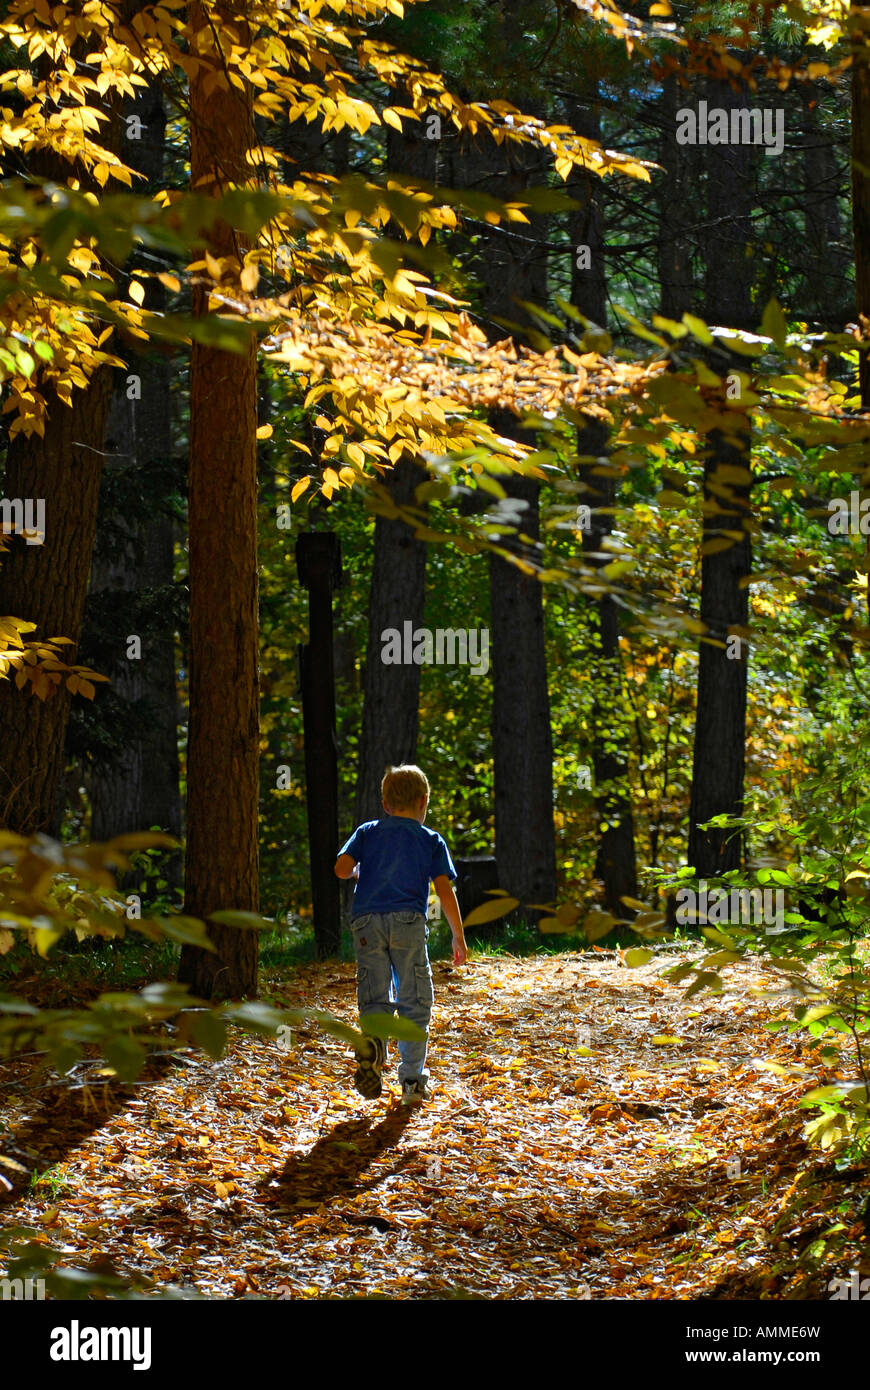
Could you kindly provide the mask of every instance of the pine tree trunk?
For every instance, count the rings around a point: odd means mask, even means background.
[[[741,533],[741,539],[702,557],[700,617],[707,631],[699,646],[699,667],[688,851],[688,862],[702,878],[740,867],[742,838],[727,830],[702,831],[699,825],[717,814],[742,814],[744,791],[748,642],[730,642],[748,622],[748,587],[745,582],[751,570],[751,543],[748,529],[751,479],[748,417],[735,401],[727,428],[710,432],[705,468],[703,539],[705,549],[729,531]],[[751,241],[752,151],[749,146],[707,146],[708,220],[706,287],[707,320],[713,325],[747,329],[754,323],[751,300],[752,260],[745,253]],[[746,94],[718,81],[709,83],[710,108],[743,106]],[[727,497],[719,490],[718,469],[726,469]]]
[[[835,140],[821,118],[822,101],[828,84],[817,81],[798,84],[805,115],[804,151],[803,162],[805,191],[802,199],[804,212],[805,244],[803,255],[806,268],[798,316],[805,317],[826,331],[838,332],[855,313],[848,273],[849,254],[841,218],[841,198],[846,192]]]
[[[691,225],[697,219],[698,147],[677,145],[675,137],[677,110],[690,102],[686,90],[677,86],[676,76],[670,75],[664,80],[660,106],[662,129],[658,160],[664,172],[657,179],[659,209],[658,262],[661,314],[679,321],[693,306],[693,291]]]
[[[157,826],[178,838],[182,832],[177,741],[177,703],[174,630],[164,622],[157,627],[154,618],[136,618],[134,632],[117,631],[110,674],[113,693],[130,711],[115,755],[95,762],[89,776],[93,840]],[[129,488],[143,489],[144,470],[158,468],[165,479],[172,446],[170,383],[172,366],[165,352],[153,351],[130,357],[129,370],[116,377],[107,430],[105,485],[113,470],[113,455],[117,456]],[[155,508],[145,518],[141,510],[122,506],[101,518],[91,575],[90,594],[124,593],[139,597],[169,592],[174,575],[174,528],[171,516]],[[125,106],[125,117],[136,116],[141,123],[140,139],[127,141],[126,160],[147,177],[151,192],[161,183],[165,152],[165,117],[161,88],[156,82]],[[159,871],[174,887],[181,884],[181,855],[173,854],[163,857]],[[158,311],[164,307],[165,292],[150,285],[147,306]],[[127,655],[127,635],[139,635],[143,649],[139,659]]]
[[[414,761],[416,755],[421,667],[415,663],[386,665],[381,661],[383,631],[393,627],[403,634],[403,624],[409,620],[415,628],[423,622],[425,597],[426,543],[415,540],[413,530],[402,521],[378,517],[375,526],[374,555],[369,606],[369,631],[364,676],[364,698],[355,811],[356,824],[382,815],[380,784],[388,765]],[[411,459],[403,459],[387,478],[387,485],[397,505],[415,505],[414,489],[427,477],[419,465]]]
[[[415,761],[419,726],[420,666],[414,663],[384,665],[381,659],[383,631],[392,627],[403,633],[403,623],[410,621],[414,630],[424,623],[427,544],[414,538],[413,530],[401,521],[378,517],[375,524],[374,555],[369,605],[368,641],[363,684],[364,696],[354,817],[357,824],[382,815],[381,782],[388,765]],[[406,120],[404,133],[387,130],[388,167],[398,177],[434,179],[433,143],[421,137],[422,123]],[[402,458],[384,481],[397,505],[417,506],[414,490],[429,477],[416,461]],[[398,91],[393,98],[401,104],[403,97]]]
[[[607,827],[599,836],[594,873],[603,886],[604,905],[614,914],[625,915],[623,896],[638,897],[633,813],[628,778],[629,737],[616,712],[624,679],[619,648],[618,610],[612,598],[606,594],[597,600],[588,600],[597,632],[594,688],[613,692],[606,706],[596,699],[593,708],[593,759],[596,809],[599,823]],[[582,204],[572,219],[572,302],[585,317],[604,329],[607,322],[607,287],[601,181],[585,170],[569,180],[569,193]],[[608,426],[592,418],[577,434],[578,476],[586,489],[577,499],[592,509],[592,525],[582,533],[583,551],[590,556],[600,555],[605,538],[613,532],[613,512],[600,510],[612,507],[616,496],[615,475],[601,475],[608,444]],[[569,105],[568,119],[581,136],[601,141],[600,122],[595,105],[581,106],[579,102]],[[588,247],[591,261],[589,270],[578,266],[577,247]],[[591,560],[600,565],[607,561]]]
[[[241,355],[195,343],[191,354],[189,533],[190,585],[190,701],[185,912],[200,918],[219,908],[258,909],[258,630],[256,525],[256,345],[254,337]],[[191,81],[191,183],[199,191],[218,193],[230,184],[244,185],[251,174],[244,155],[254,142],[250,89],[208,87],[207,68]],[[178,979],[202,997],[234,997],[256,993],[258,945],[255,933],[213,924],[210,930],[216,953],[183,947]],[[218,222],[210,232],[212,254],[243,256],[245,247],[233,229]],[[229,24],[246,37],[236,9],[216,10],[218,35]],[[207,292],[196,290],[194,310],[202,314],[207,305]],[[198,27],[204,22],[201,9],[190,10]]]
[[[852,212],[857,310],[860,322],[862,316],[865,338],[870,332],[870,31],[866,9],[852,0],[854,53],[852,72],[852,121],[851,132],[852,184]],[[859,355],[859,378],[862,407],[870,410],[870,351],[864,350]],[[862,475],[862,491],[867,492],[868,478]],[[868,612],[870,612],[870,589],[868,589]],[[870,557],[870,537],[866,551]]]
[[[36,623],[36,637],[66,636],[79,642],[96,526],[105,426],[112,384],[112,369],[100,366],[86,389],[74,389],[71,406],[46,390],[47,413],[44,437],[15,435],[8,448],[4,486],[7,498],[45,498],[46,523],[44,544],[30,546],[16,536],[0,562],[0,614],[19,616]],[[58,832],[57,794],[64,763],[64,746],[71,699],[63,684],[44,702],[16,688],[11,679],[0,683],[0,824],[16,833]],[[65,647],[64,660],[74,662],[76,647]]]
[[[84,388],[74,388],[69,406],[46,384],[41,388],[47,405],[43,437],[16,435],[7,447],[4,486],[7,498],[45,498],[46,536],[42,545],[28,545],[16,537],[0,560],[0,613],[36,623],[35,638],[66,636],[75,644],[64,649],[64,659],[73,664],[81,632],[96,526],[105,429],[112,386],[112,368],[101,365]],[[71,698],[63,684],[44,702],[17,689],[11,679],[0,683],[0,825],[18,833],[46,832],[59,835],[63,806],[61,783]],[[74,177],[82,190],[94,190],[93,182],[84,166],[48,147],[34,151],[26,160],[29,177],[63,185]],[[119,122],[111,119],[100,137],[108,148],[119,151]],[[86,62],[82,44],[76,44],[70,57],[78,64]],[[37,63],[47,78],[53,61],[44,54]],[[103,100],[112,109],[116,100],[111,92]]]
[[[854,21],[854,54],[852,72],[852,129],[851,144],[852,170],[852,205],[857,311],[869,321],[865,331],[870,331],[870,25],[866,10],[853,1]],[[862,402],[865,409],[870,408],[870,352],[864,351],[860,354],[859,376]]]
[[[490,556],[490,596],[495,852],[501,887],[524,903],[556,899],[555,829],[553,815],[553,751],[544,632],[544,596],[540,581],[497,555]],[[533,214],[529,224],[511,224],[481,235],[477,273],[483,287],[487,334],[495,341],[515,332],[520,338],[529,318],[517,300],[545,305],[547,287],[546,219]],[[539,153],[508,145],[497,147],[487,143],[466,149],[460,165],[463,183],[501,197],[521,196],[523,188],[545,182]],[[519,526],[529,543],[502,537],[503,547],[540,564],[538,501],[540,488],[534,480],[513,474],[499,479],[507,494],[526,503]],[[505,411],[491,412],[490,423],[499,434],[519,439],[524,437],[517,417]],[[518,915],[533,919],[540,915],[536,910],[518,909]],[[498,320],[509,320],[517,329],[505,328]]]

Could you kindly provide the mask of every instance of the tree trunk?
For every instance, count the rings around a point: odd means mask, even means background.
[[[256,344],[253,334],[243,354],[231,353],[196,343],[191,353],[189,533],[190,585],[190,699],[185,906],[187,914],[202,917],[219,908],[258,909],[258,633],[256,525]],[[207,68],[191,81],[191,183],[198,191],[218,194],[230,185],[243,186],[251,176],[244,154],[254,143],[250,88],[210,86]],[[178,977],[201,997],[235,997],[256,992],[258,945],[255,933],[215,924],[210,928],[215,954],[184,947]],[[231,227],[215,222],[209,236],[212,254],[244,256],[244,244]],[[217,8],[218,34],[230,25],[247,38],[247,26],[230,6]],[[207,289],[198,287],[193,307],[200,315],[207,307]],[[190,9],[198,28],[205,24],[201,8]]]
[[[338,763],[336,734],[332,602],[333,589],[341,580],[341,557],[338,537],[332,532],[309,532],[300,534],[295,550],[299,579],[309,594],[309,641],[300,650],[305,751],[306,793],[314,931],[318,957],[323,958],[340,955],[341,898],[334,867],[339,838],[338,817]]]
[[[182,832],[177,743],[177,704],[174,626],[151,615],[135,616],[131,632],[114,630],[112,666],[103,668],[111,676],[113,695],[129,711],[115,756],[95,760],[89,776],[93,839],[104,840],[119,834],[156,826],[179,838]],[[152,351],[130,358],[129,372],[118,374],[110,408],[106,450],[108,457],[104,486],[115,469],[111,455],[117,454],[125,484],[141,496],[156,468],[165,487],[168,480],[172,441],[170,386],[172,367],[166,353]],[[91,594],[130,593],[133,611],[144,608],[143,597],[152,596],[152,612],[159,594],[170,593],[174,571],[174,527],[172,517],[157,506],[148,511],[132,497],[130,509],[122,505],[101,518],[91,575]],[[165,151],[165,115],[160,85],[155,82],[135,100],[125,104],[125,117],[136,116],[141,123],[140,139],[128,141],[127,161],[146,176],[151,192],[161,185]],[[174,886],[181,886],[180,854],[164,855],[158,872]],[[139,636],[142,646],[140,658],[127,655],[127,637]],[[162,310],[165,294],[151,287],[148,308]]]
[[[421,668],[416,663],[384,665],[381,659],[383,631],[392,627],[403,633],[403,623],[410,621],[414,630],[423,624],[425,605],[426,542],[415,540],[413,530],[401,521],[378,517],[375,524],[374,555],[370,595],[367,652],[364,671],[364,697],[354,815],[357,824],[382,815],[381,781],[388,765],[415,761],[418,735]],[[387,129],[388,168],[393,175],[430,180],[434,179],[433,142],[421,137],[422,123],[406,120],[404,132]],[[396,504],[416,506],[415,490],[429,475],[413,459],[401,458],[385,481]],[[393,97],[400,105],[404,97],[397,91]],[[392,232],[401,240],[401,234],[395,227]]]
[[[0,562],[0,614],[21,616],[37,624],[36,637],[66,636],[79,643],[96,526],[104,434],[112,383],[112,369],[100,366],[86,389],[74,389],[71,407],[46,389],[47,416],[44,437],[15,435],[8,448],[5,475],[5,496],[12,498],[42,497],[46,503],[45,541],[40,545],[29,545],[16,536]],[[64,745],[71,698],[63,684],[44,702],[17,689],[11,679],[0,683],[0,822],[7,829],[24,835],[40,831],[58,834],[57,792],[64,762]],[[75,661],[75,647],[66,647],[63,658]]]
[[[751,570],[751,545],[748,531],[751,481],[749,417],[736,406],[726,427],[711,432],[705,466],[702,581],[700,616],[707,630],[700,647],[688,852],[688,861],[700,877],[710,877],[740,867],[742,838],[727,830],[701,831],[700,824],[718,814],[742,814],[744,788],[748,643],[734,630],[747,627],[749,590],[745,582]],[[707,320],[714,325],[746,329],[753,325],[751,297],[752,263],[745,250],[751,241],[752,151],[748,145],[706,147],[709,227],[706,275]],[[733,108],[744,104],[746,94],[718,81],[709,83],[709,107]],[[739,541],[722,534],[730,531],[741,533]],[[710,544],[729,539],[727,549]],[[724,477],[728,492],[724,498],[720,490]]]
[[[492,718],[494,777],[495,841],[500,887],[524,903],[555,900],[556,876],[552,767],[553,753],[544,633],[544,616],[541,581],[494,554],[490,562],[493,697]],[[533,541],[539,538],[538,486],[533,480],[517,477],[510,481],[509,495],[528,502],[521,519],[521,531]],[[539,561],[539,550],[504,537],[502,543],[516,553]],[[494,415],[491,423],[503,434],[517,425]],[[527,909],[521,915],[535,920],[541,913]]]
[[[425,599],[426,543],[415,540],[413,530],[402,521],[378,517],[375,524],[374,560],[370,592],[368,641],[364,675],[364,698],[355,811],[356,824],[382,815],[381,782],[388,765],[415,761],[418,733],[418,715],[421,667],[415,663],[385,665],[381,659],[383,631],[392,627],[403,633],[403,623],[410,621],[416,629],[423,622]],[[427,478],[423,469],[412,459],[402,459],[385,481],[397,505],[415,505],[414,489]]]
[[[599,836],[594,873],[603,886],[604,904],[613,914],[624,916],[623,896],[638,897],[633,814],[628,776],[629,737],[616,711],[624,680],[619,648],[618,610],[612,598],[606,594],[597,600],[587,600],[597,632],[597,651],[594,656],[596,687],[614,692],[606,706],[596,700],[593,706],[593,756],[595,803],[599,823],[607,827]],[[600,180],[584,170],[569,181],[569,193],[582,204],[572,219],[571,242],[573,255],[572,302],[586,318],[603,328],[607,321],[607,284]],[[583,549],[590,556],[601,555],[604,539],[613,532],[613,513],[600,510],[614,506],[617,478],[601,461],[607,455],[608,431],[606,424],[592,418],[577,434],[578,475],[586,490],[578,498],[592,509],[592,525],[581,533]],[[596,105],[586,107],[577,102],[569,106],[568,118],[577,132],[598,142],[602,138]],[[591,261],[589,270],[578,265],[577,247],[588,247]],[[603,565],[608,561],[592,559],[592,564]]]
[[[47,406],[43,437],[18,434],[8,443],[4,488],[7,498],[45,498],[46,536],[42,545],[28,545],[16,537],[0,561],[0,615],[20,616],[36,624],[36,637],[67,636],[75,644],[64,651],[65,660],[74,663],[81,630],[95,534],[105,428],[112,385],[112,368],[101,365],[84,388],[74,388],[69,406],[45,383],[42,388]],[[59,832],[63,808],[60,790],[71,698],[63,684],[44,702],[23,693],[9,680],[0,683],[0,824],[17,833]],[[75,177],[81,190],[95,190],[87,170],[73,158],[64,158],[51,148],[40,148],[29,156],[26,169],[31,177],[63,185]],[[117,153],[119,145],[118,121],[110,121],[101,139]],[[84,64],[83,44],[75,44],[71,55],[76,64]],[[48,77],[52,61],[46,54],[37,61],[44,77]],[[110,93],[105,105],[115,102]]]
[[[870,38],[866,9],[852,0],[853,37],[851,154],[852,164],[852,212],[857,310],[859,317],[863,316],[865,337],[870,336]],[[859,356],[859,381],[863,410],[870,410],[870,349],[861,352]],[[862,491],[866,492],[869,479],[865,474],[862,478]],[[868,589],[868,611],[870,611],[870,589]],[[870,538],[866,552],[870,557]]]
[[[677,110],[689,100],[685,89],[678,87],[676,77],[670,74],[664,81],[661,101],[662,131],[658,160],[664,172],[657,180],[659,209],[658,264],[661,314],[679,321],[684,313],[692,310],[693,290],[691,224],[696,217],[698,177],[697,147],[677,145],[675,137]]]
[[[828,84],[816,81],[798,83],[805,114],[804,150],[803,161],[805,191],[802,198],[804,211],[805,245],[803,253],[806,270],[803,282],[799,317],[805,317],[825,331],[838,332],[855,313],[848,273],[849,255],[841,219],[841,198],[846,192],[844,174],[838,158],[836,142],[821,118],[822,102]]]
[[[494,554],[490,560],[490,596],[495,853],[502,888],[523,903],[555,900],[556,894],[555,833],[553,815],[553,751],[544,632],[543,586],[537,577]],[[544,305],[547,291],[547,219],[532,213],[529,224],[509,224],[481,232],[476,272],[482,287],[486,330],[493,342],[512,334],[520,338],[530,319],[518,300]],[[464,184],[505,199],[520,196],[526,187],[545,183],[545,167],[540,152],[506,144],[497,147],[484,139],[484,143],[463,142],[455,178]],[[501,537],[503,547],[540,565],[538,483],[516,474],[499,478],[508,496],[526,502],[518,528],[528,539]],[[525,437],[516,416],[506,411],[493,411],[489,422],[499,434],[517,439]],[[537,919],[537,910],[517,909],[524,917]]]

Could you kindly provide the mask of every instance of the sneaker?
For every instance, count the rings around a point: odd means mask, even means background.
[[[355,1089],[366,1099],[374,1099],[380,1097],[382,1090],[381,1071],[386,1059],[386,1047],[384,1041],[378,1038],[368,1038],[365,1045],[365,1051],[361,1048],[355,1050],[357,1066],[354,1078]]]
[[[419,1104],[428,1099],[430,1094],[424,1081],[420,1079],[411,1079],[403,1081],[401,1101],[402,1105],[414,1105]]]

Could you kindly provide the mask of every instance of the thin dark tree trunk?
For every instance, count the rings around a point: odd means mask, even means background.
[[[16,435],[9,444],[5,474],[5,496],[13,498],[42,497],[47,505],[44,544],[30,545],[15,537],[0,563],[0,614],[23,617],[35,623],[37,637],[65,636],[79,642],[96,526],[105,426],[112,385],[111,368],[99,367],[87,389],[74,390],[70,406],[46,389],[47,413],[44,437]],[[71,697],[63,684],[44,702],[20,690],[9,680],[0,683],[0,824],[16,833],[58,832],[57,792],[64,764],[64,747]],[[64,658],[74,662],[76,647],[65,647]]]
[[[74,388],[68,406],[46,382],[40,386],[47,405],[43,436],[16,434],[8,444],[3,491],[8,498],[45,498],[46,533],[43,545],[28,545],[16,537],[0,561],[0,614],[23,618],[36,624],[36,637],[66,636],[75,645],[64,648],[65,660],[76,661],[95,535],[105,429],[112,387],[112,368],[100,365],[85,388]],[[63,684],[44,702],[19,690],[11,680],[0,682],[0,824],[18,833],[59,832],[63,809],[61,782],[71,697]],[[63,185],[74,176],[83,190],[95,188],[84,166],[45,148],[34,151],[27,163],[30,176]],[[117,120],[110,120],[102,139],[117,152],[120,135]],[[49,60],[44,55],[38,62],[44,76],[48,76]],[[78,45],[73,55],[78,63],[85,56]],[[105,105],[115,102],[110,93]]]
[[[174,632],[171,623],[156,624],[154,616],[135,619],[133,632],[117,632],[110,673],[114,695],[130,712],[115,755],[95,761],[88,778],[92,812],[91,837],[100,841],[125,832],[157,826],[178,837],[182,832],[177,743],[177,703]],[[144,470],[158,470],[165,481],[172,448],[171,407],[171,363],[165,353],[154,351],[130,358],[128,369],[117,377],[108,419],[106,483],[113,470],[115,453],[129,486],[141,490],[147,480]],[[123,506],[102,518],[91,575],[91,594],[129,593],[141,610],[143,597],[170,592],[174,569],[174,523],[166,511],[131,508],[131,516]],[[155,82],[134,101],[126,103],[124,118],[137,117],[141,125],[140,138],[127,140],[126,160],[146,176],[152,192],[161,183],[165,154],[165,115],[160,85]],[[174,854],[165,858],[158,871],[175,886],[181,886],[181,856]],[[142,646],[141,657],[127,655],[128,637],[139,636]],[[149,308],[161,309],[165,294],[152,288]]]
[[[418,628],[424,617],[426,556],[426,543],[415,540],[413,530],[402,521],[378,517],[375,524],[374,559],[370,592],[368,641],[363,684],[364,698],[355,811],[356,824],[382,815],[380,787],[387,765],[415,761],[419,722],[418,716],[421,667],[414,663],[385,665],[381,660],[383,632],[392,627],[402,634],[405,621]],[[424,470],[412,459],[402,459],[387,479],[387,485],[397,505],[416,505],[414,491],[426,477]]]
[[[338,537],[329,531],[300,534],[295,548],[299,578],[309,595],[309,640],[300,650],[305,750],[306,788],[310,866],[315,939],[318,957],[338,956],[340,948],[341,916],[340,885],[333,871],[339,836],[338,813],[338,779],[332,605],[333,592],[341,578],[341,558]]]
[[[675,75],[670,75],[664,81],[660,105],[662,128],[658,159],[663,171],[656,179],[659,206],[658,265],[661,314],[679,321],[684,313],[692,309],[694,286],[693,282],[691,225],[698,217],[697,206],[698,166],[697,147],[677,145],[675,137],[677,110],[690,103],[687,89],[679,87]]]
[[[553,814],[553,752],[545,645],[543,588],[538,578],[495,554],[490,559],[490,595],[495,851],[501,887],[524,903],[555,900],[556,891],[555,832]],[[515,331],[520,336],[530,317],[517,301],[545,304],[547,287],[546,254],[547,222],[533,214],[529,224],[508,224],[481,235],[477,274],[483,287],[487,334],[495,341]],[[515,146],[469,145],[467,141],[455,175],[460,182],[501,197],[521,196],[524,187],[545,182],[539,154]],[[540,487],[533,479],[512,475],[499,479],[508,496],[525,502],[518,529],[527,540],[502,538],[503,546],[539,565],[540,559],[538,503]],[[489,421],[501,435],[522,439],[524,434],[515,415],[496,410]],[[503,327],[499,320],[507,320],[517,328]],[[522,915],[536,917],[538,912],[525,910]]]
[[[870,34],[866,9],[852,2],[855,19],[852,77],[852,123],[851,148],[852,170],[852,210],[857,310],[867,321],[867,328],[870,332]],[[870,408],[870,352],[865,351],[860,354],[860,387],[864,409]]]
[[[414,663],[384,665],[381,659],[383,631],[392,628],[402,633],[404,622],[411,622],[413,631],[423,624],[425,605],[426,543],[415,539],[413,530],[401,521],[378,517],[375,525],[373,566],[369,604],[368,640],[363,683],[363,709],[355,804],[355,823],[379,817],[382,813],[380,786],[387,765],[415,761],[419,726],[420,666]],[[432,142],[425,140],[422,123],[406,120],[403,133],[388,129],[388,163],[391,174],[433,180]],[[416,506],[415,489],[428,478],[424,469],[410,458],[400,459],[385,482],[396,504]],[[401,93],[393,94],[400,103]]]
[[[623,675],[619,649],[619,626],[617,606],[608,594],[596,600],[588,600],[599,639],[595,665],[595,687],[614,692],[606,706],[596,699],[593,709],[593,757],[595,801],[600,830],[595,865],[595,877],[602,882],[605,907],[622,917],[626,910],[621,898],[638,896],[633,814],[628,779],[628,733],[616,711]],[[572,302],[584,316],[603,328],[607,321],[607,286],[601,181],[587,171],[571,179],[569,191],[582,205],[572,218],[571,241],[573,255]],[[577,499],[591,508],[591,525],[581,533],[584,552],[593,557],[601,556],[603,542],[613,531],[614,519],[611,511],[616,495],[615,473],[607,468],[608,430],[605,423],[591,419],[577,434],[578,475],[586,490]],[[571,105],[568,119],[580,134],[600,142],[600,122],[594,102],[591,106]],[[588,270],[578,266],[577,247],[588,247],[591,259]],[[608,561],[594,558],[592,563],[602,565]]]
[[[191,353],[189,535],[190,583],[190,704],[185,901],[186,913],[202,918],[218,908],[258,909],[258,682],[256,396],[256,344],[253,335],[244,353],[231,353],[196,343]],[[191,84],[191,183],[200,193],[210,188],[216,195],[229,184],[244,185],[251,175],[244,156],[254,142],[250,89],[207,87],[208,69],[201,69]],[[215,954],[184,946],[178,978],[200,996],[227,998],[257,992],[257,934],[226,926],[211,926]],[[234,229],[216,222],[210,233],[212,254],[243,256],[244,246]],[[218,36],[224,23],[246,35],[238,9],[216,10]],[[205,287],[195,290],[195,311],[202,314],[208,302]],[[203,11],[197,5],[191,8],[197,24],[203,24]]]
[[[870,35],[866,10],[852,0],[854,24],[853,36],[851,157],[852,161],[852,213],[857,310],[865,331],[865,336],[870,335]],[[859,362],[859,378],[862,407],[870,410],[870,350],[861,351]],[[862,488],[866,494],[870,477],[866,473],[862,478]],[[870,611],[870,590],[868,590],[868,611]],[[866,550],[870,556],[870,538]]]
[[[805,239],[804,253],[806,269],[800,304],[801,317],[806,317],[828,331],[841,331],[844,323],[855,313],[847,271],[849,254],[841,216],[841,198],[844,193],[844,177],[833,136],[821,118],[822,102],[827,84],[817,81],[798,84],[804,111],[805,128],[803,162],[805,192],[803,196]]]
[[[748,578],[751,568],[751,545],[748,527],[750,500],[750,437],[747,414],[723,398],[722,407],[731,417],[709,435],[705,462],[701,616],[707,632],[699,647],[699,666],[688,850],[688,862],[702,878],[740,867],[742,842],[731,830],[700,830],[701,824],[719,814],[742,814],[744,789],[748,644],[739,631],[748,625]],[[754,323],[751,298],[752,271],[746,248],[751,241],[752,151],[748,145],[706,147],[709,225],[705,290],[708,322],[746,330]],[[729,109],[745,104],[745,91],[721,82],[709,83],[709,105]],[[740,539],[731,539],[726,532],[739,532]],[[746,359],[735,359],[734,370]]]

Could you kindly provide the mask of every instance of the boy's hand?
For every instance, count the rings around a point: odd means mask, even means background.
[[[439,875],[433,881],[441,905],[450,927],[453,941],[453,960],[456,965],[467,963],[467,949],[465,941],[462,920],[457,900],[448,875]]]

